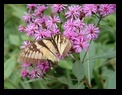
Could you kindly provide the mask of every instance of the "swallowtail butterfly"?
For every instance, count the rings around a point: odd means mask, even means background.
[[[33,63],[38,63],[38,61],[46,61],[46,60],[50,61],[55,64],[58,63],[59,59],[60,60],[57,55],[58,54],[62,55],[64,58],[69,51],[72,45],[69,39],[63,35],[62,34],[58,34],[50,38],[44,38],[40,40],[36,41],[32,43],[21,51],[20,56],[19,54],[18,62],[26,63],[30,63],[35,64]]]

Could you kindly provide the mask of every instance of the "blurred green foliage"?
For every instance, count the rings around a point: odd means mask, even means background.
[[[75,64],[72,64],[75,62],[73,58],[69,57],[65,60],[61,60],[59,63],[57,68],[55,69],[57,73],[54,73],[53,69],[50,73],[50,76],[46,76],[48,77],[44,79],[32,80],[28,81],[27,79],[23,78],[21,78],[19,74],[20,70],[20,63],[16,62],[20,51],[20,45],[21,47],[23,41],[26,40],[30,40],[31,38],[26,37],[24,33],[20,33],[18,30],[18,26],[21,24],[25,24],[21,17],[25,15],[24,12],[27,12],[26,5],[22,4],[4,4],[4,88],[7,89],[58,89],[64,89],[69,87],[69,89],[77,88],[78,89],[84,89],[85,87],[83,83],[78,84],[82,78],[83,80],[84,74],[85,74],[88,79],[88,80],[92,86],[91,89],[112,89],[110,88],[116,89],[116,13],[110,15],[102,20],[100,24],[100,31],[99,38],[95,41],[92,44],[85,60],[85,62],[82,67],[81,64],[77,60]],[[86,23],[92,23],[97,24],[98,20],[99,19],[95,19],[95,17],[90,18],[92,19],[85,19]],[[79,54],[75,56],[82,61],[83,55],[86,53],[83,51]],[[48,14],[48,11],[45,13]],[[92,74],[91,70],[93,70]],[[64,20],[66,20],[62,18],[64,17],[61,18]],[[85,69],[85,70],[82,69],[86,68]],[[79,72],[76,71],[80,70],[79,71]],[[78,79],[79,81],[76,80]]]

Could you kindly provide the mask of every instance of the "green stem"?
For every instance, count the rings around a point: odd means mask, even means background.
[[[70,80],[71,79],[70,75],[70,71],[68,70],[66,70],[67,79]],[[72,85],[73,85],[73,82],[71,81],[68,82]]]
[[[85,75],[84,78],[85,82],[89,89],[90,87],[91,89],[90,79],[90,77],[88,81]],[[85,59],[88,52],[89,51],[85,52],[82,62],[83,65]],[[101,17],[100,15],[99,20],[96,26],[97,28],[99,26],[101,19],[102,21],[102,15]],[[89,44],[91,44],[92,40],[90,40]],[[89,50],[90,45],[88,48]],[[90,75],[89,74],[89,76],[90,76]]]
[[[60,31],[62,31],[61,27],[62,25],[62,20],[60,26]],[[60,12],[58,13],[60,18],[61,18],[61,16]]]
[[[97,28],[99,26],[100,22],[102,19],[102,14],[99,18],[99,20],[96,26]]]
[[[84,77],[85,82],[88,88],[91,88],[91,84],[90,84],[90,77],[89,77],[89,80],[87,80],[86,76]],[[85,52],[84,57],[83,56],[82,65],[84,62],[86,56],[87,55],[88,51],[87,52]],[[89,43],[91,44],[92,40],[91,39]],[[90,47],[90,46],[89,46]],[[89,49],[89,48],[88,48]],[[90,76],[90,75],[89,76]]]
[[[82,82],[78,85],[77,89],[79,89],[79,88],[82,83]]]
[[[89,89],[91,88],[91,86],[88,81],[85,75],[84,79],[86,84]]]
[[[90,76],[90,64],[89,66],[90,63],[88,59],[88,65],[87,63],[88,67],[88,81],[89,85],[91,85]]]
[[[94,14],[96,17],[100,18],[98,15]]]
[[[85,53],[82,61],[82,65],[83,64],[88,51],[86,52]],[[91,39],[89,43],[91,44],[92,40]],[[88,48],[89,50],[90,45]]]

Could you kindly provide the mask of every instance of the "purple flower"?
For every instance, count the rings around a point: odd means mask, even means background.
[[[87,24],[83,23],[83,18],[81,21],[78,17],[78,19],[76,19],[74,23],[75,23],[75,25],[79,30],[83,29],[86,25]]]
[[[58,28],[54,27],[53,27],[49,30],[51,31],[51,35],[55,35],[61,32],[60,31]]]
[[[28,4],[27,7],[28,8],[31,10],[33,10],[36,6],[37,8],[37,4]]]
[[[76,31],[76,27],[74,27],[78,25],[74,22],[76,21],[72,19],[72,18],[70,19],[64,23],[64,30],[67,31]]]
[[[80,37],[83,37],[85,41],[86,35],[87,34],[85,30],[80,30],[78,33],[79,38]]]
[[[64,35],[68,38],[70,38],[68,39],[72,42],[73,37],[77,37],[78,35],[79,34],[73,31],[64,31],[63,34]]]
[[[37,8],[34,13],[35,13],[35,16],[42,16],[42,15],[45,9],[46,11],[47,7],[43,5],[39,5],[41,6],[37,6]]]
[[[86,26],[86,30],[87,34],[86,38],[89,40],[92,40],[90,39],[94,40],[98,37],[99,29],[100,28],[94,28],[96,27],[92,24],[88,24],[90,25]]]
[[[77,5],[73,5],[75,6],[68,6],[68,11],[65,13],[66,17],[66,18],[70,18],[70,17],[74,19],[77,19],[80,15],[81,6]]]
[[[64,56],[60,54],[57,54],[57,56],[60,60],[65,58],[64,57]],[[66,53],[66,55],[67,55],[67,54]]]
[[[19,26],[18,29],[21,32],[25,32],[27,36],[35,37],[34,38],[34,40],[40,40],[44,38],[51,38],[51,36],[58,34],[62,34],[67,37],[70,41],[72,45],[71,49],[70,50],[66,55],[67,56],[71,53],[78,53],[82,51],[83,50],[87,51],[88,49],[90,40],[96,40],[94,39],[98,38],[99,28],[92,24],[87,25],[84,20],[86,15],[87,16],[89,17],[93,14],[104,17],[116,11],[116,4],[90,4],[76,5],[54,4],[28,4],[27,7],[27,12],[25,16],[23,16],[23,19],[26,23],[26,27],[25,27],[22,25]],[[50,62],[46,60],[44,61],[37,61],[39,62],[34,64],[24,62],[21,64],[22,66],[21,76],[23,77],[32,78],[42,78],[50,69],[50,68],[54,66],[55,68],[54,64],[50,64]],[[23,43],[24,45],[19,48],[23,49],[31,45],[33,43],[30,41],[24,41]],[[50,9],[51,9],[51,13],[49,15],[45,15],[45,13],[47,8]],[[65,15],[66,19],[62,21],[61,20],[60,15],[61,17],[60,12],[64,14],[61,15]],[[59,54],[56,54],[57,56],[60,60],[63,59],[63,56]]]
[[[68,5],[64,4],[53,4],[51,7],[53,13],[61,12],[61,11],[66,9],[64,8]]]
[[[101,13],[99,14],[104,16],[104,17],[109,15],[110,14],[111,14],[116,11],[114,10],[116,9],[114,4],[114,7],[113,4],[100,4],[98,12]]]
[[[44,73],[48,71],[50,67],[48,61],[43,62],[43,63],[39,61],[37,67],[37,68],[43,72]]]
[[[48,19],[49,18],[45,15],[43,15],[40,20],[41,25],[43,23],[45,23]]]
[[[32,17],[33,16],[29,13],[25,13],[26,15],[27,16],[23,16],[23,20],[28,23],[29,22],[31,21]]]
[[[92,12],[95,13],[97,12],[97,6],[94,4],[84,4],[82,10],[86,15],[86,16],[90,17],[92,14]]]
[[[51,32],[49,30],[45,29],[40,29],[39,31],[35,31],[34,38],[35,36],[35,40],[39,40],[43,38],[50,37],[51,37]]]
[[[28,63],[22,63],[22,67],[25,68],[30,66],[32,64]]]
[[[21,25],[19,25],[18,30],[21,32],[25,32],[25,26]]]
[[[23,63],[22,66],[23,70],[22,68],[21,75],[23,77],[27,77],[31,79],[36,78],[42,78],[44,74],[48,72],[50,68],[50,66],[48,62],[49,61],[46,61],[42,62],[38,61],[38,64],[37,64]]]
[[[21,46],[20,49],[23,49],[27,47],[31,44],[31,41],[25,41],[23,42],[24,46]]]
[[[28,24],[25,30],[27,34],[25,35],[29,36],[33,36],[36,30],[37,32],[38,28],[34,23],[30,23],[29,26]]]
[[[56,23],[61,23],[61,21],[59,17],[60,16],[52,16],[54,17],[49,16],[49,18],[46,22],[46,26],[49,28],[53,28],[52,27],[58,28]]]
[[[82,38],[84,37],[78,37],[74,39],[73,45],[73,49],[74,49],[76,53],[78,53],[82,51],[82,49],[85,49],[87,51],[89,45],[87,41]]]
[[[116,11],[116,4],[110,4],[111,7],[112,5],[113,13]]]
[[[39,71],[36,69],[32,69],[34,70],[30,71],[29,75],[27,76],[32,79],[37,78],[42,78],[43,74]]]
[[[34,22],[35,26],[43,27],[42,26],[41,21],[42,21],[40,17],[39,17],[35,19]]]
[[[24,69],[26,68],[22,69],[21,74],[22,77],[24,77],[28,75],[28,73],[26,69]]]

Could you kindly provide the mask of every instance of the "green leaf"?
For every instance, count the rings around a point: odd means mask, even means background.
[[[58,63],[58,67],[59,66],[65,69],[71,70],[72,69],[72,65],[73,65],[71,61],[72,60],[62,60]]]
[[[80,52],[80,59],[82,63],[82,61],[84,56],[86,52],[87,51],[83,50]]]
[[[24,89],[32,89],[30,83],[26,82],[29,80],[27,78],[23,78],[23,81],[25,82],[20,82],[20,83]],[[31,80],[35,80],[37,79],[33,79]],[[31,81],[30,79],[29,82]]]
[[[93,69],[93,65],[94,67],[95,60],[88,60],[83,63],[85,69],[85,73],[89,83],[91,86],[91,76]],[[87,52],[86,58],[89,59],[87,58],[91,58],[90,57],[95,55],[95,43],[92,41],[90,45],[89,50]]]
[[[12,73],[15,66],[16,60],[14,57],[13,57],[9,58],[9,59],[5,61],[4,66],[4,79],[9,78]]]
[[[22,82],[21,84],[24,89],[32,89],[29,83],[23,84]]]
[[[20,83],[28,83],[38,81],[43,80],[41,79],[32,79],[30,80],[26,80],[23,82]]]
[[[11,44],[18,46],[20,46],[20,41],[18,36],[16,35],[11,35],[13,34],[9,35],[9,39]]]
[[[109,76],[105,83],[104,87],[108,89],[116,89],[116,71],[112,73],[111,76]]]
[[[74,75],[75,75],[78,80],[79,81],[80,81],[84,78],[85,72],[84,66],[83,65],[80,61],[76,61],[73,65],[72,71]]]
[[[50,15],[51,13],[51,8],[49,6],[48,9],[47,8],[44,12],[45,15]]]
[[[63,12],[62,11],[59,15],[61,19],[62,22],[64,23],[66,20],[65,16]]]
[[[16,87],[10,82],[6,80],[4,82],[4,89],[16,89]]]
[[[83,83],[77,83],[77,84],[69,86],[69,89],[84,89],[85,87]]]
[[[20,4],[14,4],[16,5],[12,4],[8,4],[9,7],[13,9],[12,14],[16,17],[20,19],[22,19],[22,16],[26,14],[23,13],[26,11],[26,8],[23,4],[23,6]]]
[[[103,54],[94,56],[89,59],[93,58],[91,59],[102,58],[115,58],[116,56],[116,51],[109,51]]]
[[[101,81],[99,77],[99,70],[98,69],[94,69],[93,72],[93,76],[98,89],[102,89],[103,88],[102,85]]]
[[[116,71],[111,70],[113,69],[108,69],[108,68],[104,66],[104,68],[103,66],[101,70],[102,72],[102,77],[106,79],[107,78],[111,77],[111,73],[112,74]]]
[[[67,78],[65,77],[62,77],[58,78],[58,81],[64,84],[70,85],[70,84]]]

